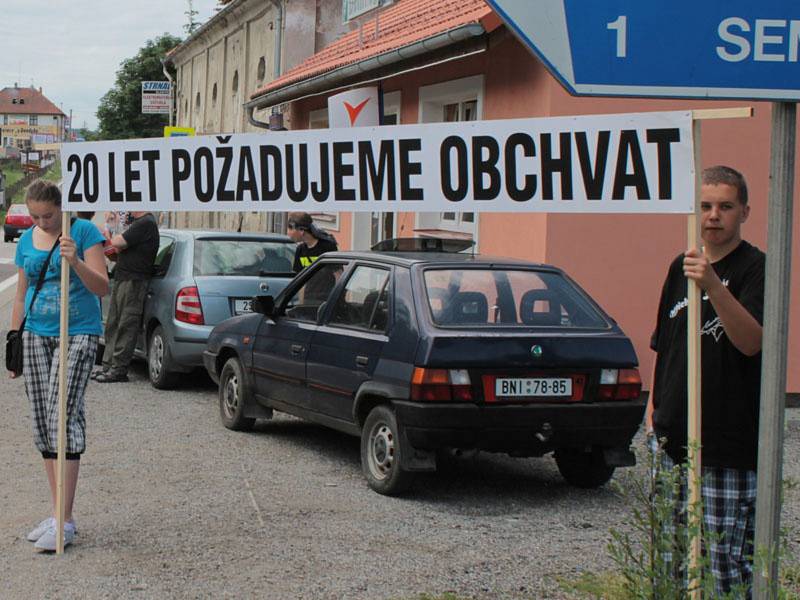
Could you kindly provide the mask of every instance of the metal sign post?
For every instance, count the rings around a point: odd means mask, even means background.
[[[774,103],[772,117],[768,235],[762,354],[762,369],[755,543],[756,551],[767,550],[767,564],[755,570],[754,598],[778,598],[778,569],[784,426],[788,319],[791,273],[792,228],[796,127],[796,105],[792,103]]]

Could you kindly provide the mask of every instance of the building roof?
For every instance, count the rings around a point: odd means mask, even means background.
[[[44,114],[66,116],[58,107],[42,94],[41,89],[37,89],[32,87],[18,87],[6,87],[0,91],[0,114],[31,114],[40,115]]]
[[[484,0],[398,0],[393,4],[383,9],[373,18],[363,23],[361,27],[347,34],[276,79],[263,86],[251,95],[252,99],[291,84],[306,80],[341,67],[366,60],[472,23],[481,23],[489,30],[494,29],[500,22]]]

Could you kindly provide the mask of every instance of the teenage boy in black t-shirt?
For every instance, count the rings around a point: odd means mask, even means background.
[[[311,216],[304,212],[291,212],[288,216],[287,233],[292,240],[298,243],[293,264],[293,272],[298,273],[316,261],[318,257],[327,252],[338,250],[337,242],[333,236],[315,225]]]
[[[664,449],[670,461],[680,462],[686,459],[687,431],[687,282],[690,278],[702,288],[701,314],[702,400],[702,492],[704,499],[704,524],[716,591],[720,595],[739,589],[751,588],[756,481],[765,254],[741,238],[741,226],[749,216],[746,182],[741,174],[729,167],[717,166],[703,171],[701,195],[701,234],[704,245],[702,250],[693,249],[675,259],[671,265],[661,294],[656,328],[650,345],[657,354],[651,393],[646,414],[647,429],[664,442]]]

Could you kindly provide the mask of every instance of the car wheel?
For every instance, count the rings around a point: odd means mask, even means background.
[[[171,370],[171,359],[168,346],[161,326],[157,326],[150,336],[148,347],[148,375],[152,385],[157,389],[169,389],[174,386],[176,376]]]
[[[591,451],[587,452],[579,449],[569,448],[560,448],[555,451],[555,459],[560,473],[568,483],[580,488],[598,488],[610,480],[616,468],[606,465],[601,448],[594,447]]]
[[[4,240],[6,243],[14,240],[13,236],[5,235],[4,236]]]
[[[388,495],[398,494],[406,490],[413,480],[413,473],[406,471],[402,469],[403,451],[398,425],[394,412],[389,406],[379,405],[372,409],[363,426],[361,437],[361,454],[362,470],[371,489],[381,494]]]
[[[245,431],[252,429],[255,423],[255,419],[244,416],[245,405],[249,398],[249,392],[247,388],[242,367],[238,358],[230,358],[224,365],[220,375],[219,384],[219,397],[220,415],[223,425],[230,430]]]

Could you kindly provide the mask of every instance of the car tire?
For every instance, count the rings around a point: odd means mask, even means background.
[[[555,460],[560,473],[565,480],[572,485],[580,488],[589,489],[600,487],[609,481],[615,471],[615,467],[606,465],[601,448],[595,447],[589,452],[583,450],[571,448],[560,448],[555,451]]]
[[[394,495],[399,494],[408,489],[413,480],[413,473],[402,469],[404,448],[402,448],[400,431],[394,411],[389,406],[379,405],[372,409],[365,421],[361,435],[361,456],[362,470],[370,488],[381,495]]]
[[[219,383],[219,404],[221,421],[226,428],[237,431],[247,431],[252,429],[256,419],[244,416],[244,408],[249,399],[249,391],[239,359],[234,357],[227,360],[220,374]]]
[[[13,236],[5,235],[4,236],[4,241],[7,243],[13,241]]]
[[[170,389],[175,386],[176,374],[171,371],[172,366],[172,362],[168,345],[165,338],[162,327],[159,325],[154,330],[149,339],[147,356],[148,376],[153,387],[157,389]]]

